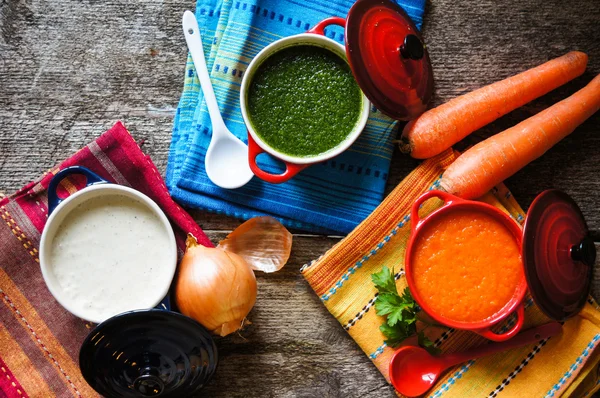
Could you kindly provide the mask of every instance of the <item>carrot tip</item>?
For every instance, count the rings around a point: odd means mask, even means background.
[[[399,140],[397,140],[398,146],[400,151],[404,154],[410,154],[412,151],[412,147],[408,138],[404,136],[401,136]]]

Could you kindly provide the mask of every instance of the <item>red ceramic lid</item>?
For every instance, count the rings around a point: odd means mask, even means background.
[[[522,253],[525,272],[530,292],[535,302],[548,317],[558,321],[562,321],[576,314],[584,305],[590,291],[592,276],[596,253],[593,241],[590,239],[585,221],[579,207],[566,193],[556,190],[547,190],[538,195],[530,206],[525,223],[523,234]]]
[[[347,57],[356,80],[367,97],[380,111],[396,119],[403,120],[411,120],[424,112],[433,92],[433,76],[428,54],[418,30],[404,10],[392,0],[358,0],[349,11],[345,30]]]

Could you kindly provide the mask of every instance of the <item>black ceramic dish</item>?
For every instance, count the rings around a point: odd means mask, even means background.
[[[80,350],[79,361],[82,374],[86,381],[99,393],[106,397],[191,397],[201,389],[211,378],[216,370],[218,359],[216,346],[208,331],[197,322],[181,314],[162,310],[154,309],[127,312],[113,317],[98,325],[87,337]]]

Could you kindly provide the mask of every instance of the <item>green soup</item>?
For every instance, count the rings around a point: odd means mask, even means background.
[[[275,53],[261,64],[252,79],[247,96],[249,118],[256,133],[264,142],[279,152],[296,157],[307,157],[319,155],[336,147],[352,132],[360,117],[362,106],[362,94],[346,61],[331,51],[316,46],[302,45],[287,48]]]

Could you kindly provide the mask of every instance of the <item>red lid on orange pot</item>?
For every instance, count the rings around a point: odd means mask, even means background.
[[[387,115],[400,120],[411,120],[424,112],[433,92],[433,76],[428,53],[418,30],[404,10],[392,0],[357,0],[348,13],[345,32],[347,56],[354,75],[360,87],[375,107]]]
[[[592,275],[596,254],[594,243],[589,236],[589,232],[581,211],[572,198],[565,193],[557,190],[547,190],[538,195],[529,208],[523,231],[522,254],[525,274],[530,292],[535,302],[546,315],[555,320],[562,321],[578,313],[584,305],[590,292]]]

